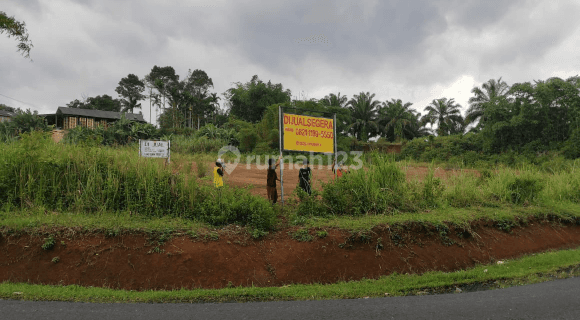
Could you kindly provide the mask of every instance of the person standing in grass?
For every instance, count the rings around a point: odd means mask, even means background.
[[[213,172],[214,174],[214,187],[219,188],[223,187],[224,183],[223,184],[224,169],[222,163],[222,159],[217,159]]]
[[[277,190],[276,181],[280,181],[277,176],[276,168],[277,168],[280,162],[280,157],[274,165],[274,159],[270,158],[269,160],[268,158],[269,164],[269,165],[267,173],[267,195],[269,200],[274,204],[277,202]]]
[[[342,177],[343,173],[347,173],[348,171],[348,169],[345,170],[343,167],[344,163],[344,161],[339,161],[336,168],[336,172],[335,169],[335,165],[333,162],[332,169],[333,173],[337,172],[335,178],[339,178]]]
[[[312,172],[310,167],[308,165],[308,159],[304,159],[303,163],[303,167],[299,170],[299,187],[303,190],[310,195],[311,195],[311,182],[310,184]]]

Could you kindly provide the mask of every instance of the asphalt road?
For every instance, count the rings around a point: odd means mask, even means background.
[[[66,320],[97,319],[101,320],[124,319],[254,319],[375,319],[580,319],[580,278],[571,278],[543,283],[497,290],[437,295],[377,298],[371,299],[320,301],[295,301],[281,302],[202,304],[111,304],[0,300],[0,319],[53,319]]]

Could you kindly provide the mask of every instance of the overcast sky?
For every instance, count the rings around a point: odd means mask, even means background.
[[[282,83],[294,96],[319,99],[330,93],[340,93],[350,98],[361,91],[375,93],[375,99],[382,101],[394,98],[413,103],[413,107],[420,112],[435,98],[454,98],[466,111],[471,89],[491,79],[502,77],[508,84],[549,78],[555,76],[565,78],[580,74],[580,1],[506,0],[471,1],[467,0],[395,0],[233,1],[77,0],[1,0],[0,10],[25,23],[34,47],[30,53],[33,63],[16,52],[16,40],[0,34],[0,103],[52,114],[57,108],[82,97],[106,94],[117,97],[115,90],[120,79],[132,73],[142,78],[155,66],[173,66],[182,80],[190,69],[202,69],[214,80],[214,91],[220,95],[236,82],[248,82],[254,74],[265,82]],[[144,117],[149,120],[149,100],[142,102]]]

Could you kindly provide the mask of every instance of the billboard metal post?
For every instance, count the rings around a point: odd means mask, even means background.
[[[279,137],[280,159],[281,163],[280,164],[280,174],[281,196],[281,200],[282,206],[284,203],[284,198],[283,177],[283,169],[284,165],[283,154],[283,141],[282,137],[283,133],[282,128],[283,128],[282,121],[283,121],[282,114],[282,107],[283,106],[279,105]]]
[[[338,169],[337,164],[338,166],[337,159],[337,141],[336,122],[336,113],[334,113],[333,120],[333,126],[334,144],[334,169],[335,180],[337,177],[337,171]]]

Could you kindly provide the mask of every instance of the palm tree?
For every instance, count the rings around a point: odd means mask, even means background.
[[[390,141],[400,141],[404,136],[404,131],[410,127],[416,110],[410,108],[412,103],[408,102],[404,104],[401,99],[390,99],[392,100],[383,102],[382,107],[379,111],[379,123],[387,138]],[[392,130],[392,136],[388,136]]]
[[[426,124],[430,122],[431,126],[436,123],[438,127],[436,131],[439,136],[460,133],[463,128],[464,121],[460,111],[461,106],[454,101],[454,99],[441,98],[439,99],[435,99],[424,110],[428,112],[423,119]]]
[[[376,115],[377,113],[377,109],[380,103],[379,101],[373,99],[375,94],[361,92],[360,94],[356,95],[348,101],[347,108],[350,110],[352,123],[349,127],[349,131],[355,135],[358,140],[367,141],[369,137],[375,136],[378,131],[378,127]]]
[[[133,113],[135,108],[141,108],[141,103],[136,103],[139,101],[135,99],[137,98],[132,97],[128,97],[126,98],[121,100],[121,105],[123,106],[121,110],[121,112],[128,112]]]
[[[339,94],[341,93],[339,92],[337,96],[333,93],[331,93],[319,101],[324,105],[332,107],[339,107],[343,108],[345,107],[348,100],[347,96]]]
[[[426,127],[426,124],[422,117],[421,113],[412,113],[411,118],[410,125],[406,128],[405,133],[405,138],[409,140],[419,137],[427,136],[432,135],[432,130]]]
[[[510,88],[508,84],[500,78],[497,80],[491,79],[482,85],[483,88],[475,87],[470,91],[475,95],[468,100],[470,106],[466,113],[465,121],[466,125],[473,123],[480,119],[477,127],[481,127],[481,126],[485,120],[484,113],[487,104],[492,103],[496,103],[497,99],[501,97],[505,97],[508,93]]]

